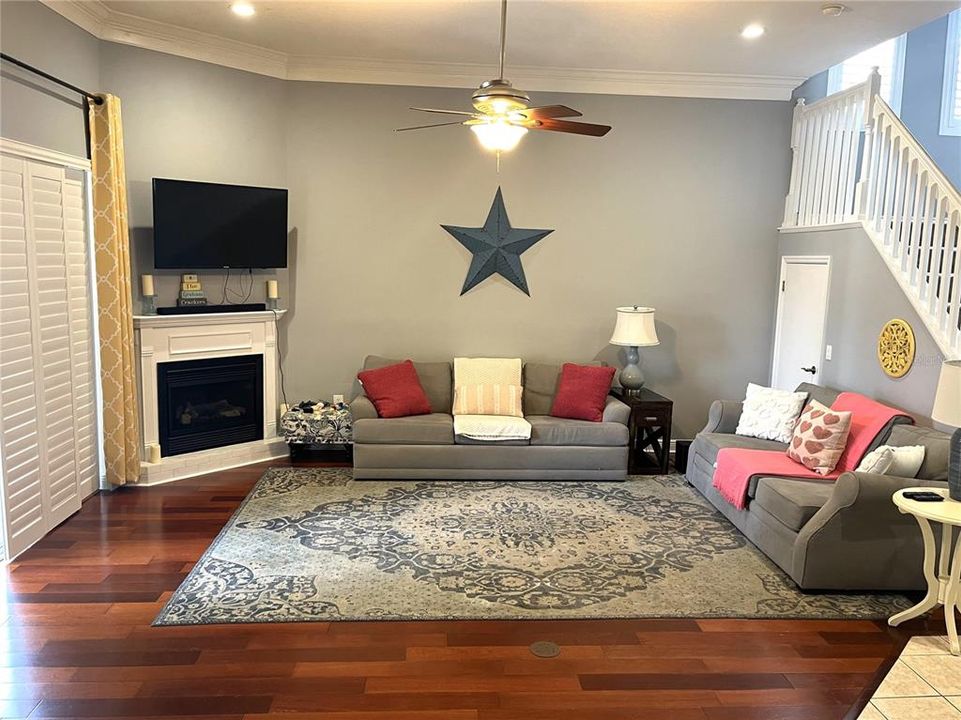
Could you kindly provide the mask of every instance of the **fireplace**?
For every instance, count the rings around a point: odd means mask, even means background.
[[[262,354],[157,363],[157,383],[159,440],[163,457],[264,439],[263,389],[264,375]]]

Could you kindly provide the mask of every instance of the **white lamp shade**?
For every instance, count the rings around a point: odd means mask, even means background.
[[[961,427],[961,360],[945,361],[942,366],[932,414],[932,419],[940,423],[954,427]]]
[[[659,345],[654,322],[654,308],[634,306],[617,307],[616,324],[610,342],[615,345],[645,347]]]

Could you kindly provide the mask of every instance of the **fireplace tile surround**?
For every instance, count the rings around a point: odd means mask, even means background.
[[[147,486],[285,456],[288,451],[283,438],[277,436],[279,408],[277,402],[277,325],[286,310],[258,312],[152,316],[134,316],[136,350],[139,361],[138,368],[143,441],[140,485]],[[184,368],[203,367],[209,363],[193,361],[213,361],[212,365],[224,365],[215,360],[246,357],[262,367],[262,438],[207,449],[171,454],[164,453],[159,463],[148,463],[150,445],[161,445],[161,414],[158,391],[159,369],[175,369],[179,363],[190,363]]]

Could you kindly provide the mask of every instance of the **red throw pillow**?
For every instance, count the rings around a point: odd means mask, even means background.
[[[615,367],[590,366],[565,363],[562,367],[558,388],[550,413],[554,417],[585,420],[596,422],[602,421],[604,409],[615,371]]]
[[[363,387],[365,393],[374,405],[380,418],[392,418],[428,414],[432,412],[429,400],[424,391],[413,364],[409,359],[401,363],[359,372],[357,376]]]

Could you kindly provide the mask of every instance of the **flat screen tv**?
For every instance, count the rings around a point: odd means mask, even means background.
[[[287,267],[287,190],[154,178],[153,183],[154,247],[154,266],[159,269],[262,268]]]

